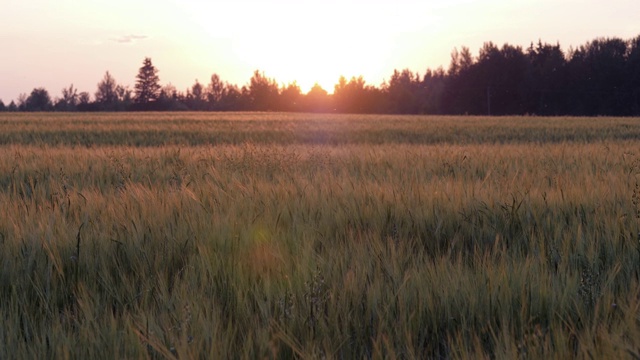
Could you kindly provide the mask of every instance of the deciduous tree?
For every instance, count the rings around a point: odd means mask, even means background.
[[[57,99],[55,106],[56,111],[75,111],[77,107],[78,103],[78,95],[77,90],[72,84],[67,88],[62,88],[62,94],[61,98]]]
[[[286,111],[299,111],[301,108],[302,104],[301,104],[303,96],[300,88],[295,81],[289,84],[283,88],[280,95],[281,103],[281,110]]]
[[[221,79],[220,79],[219,75],[214,73],[211,77],[210,83],[207,87],[206,92],[206,96],[209,107],[209,109],[215,110],[219,110],[219,106],[224,94],[225,89],[225,85]]]
[[[250,81],[249,89],[251,101],[252,110],[265,111],[275,109],[279,93],[279,88],[275,80],[268,78],[262,73],[256,70]]]
[[[116,81],[111,74],[107,71],[104,76],[102,80],[97,85],[98,88],[95,94],[95,100],[102,110],[115,110],[117,106],[118,99],[117,90],[117,85]]]
[[[199,110],[197,111],[205,110],[206,105],[205,88],[196,78],[196,82],[192,85],[191,89],[187,89],[186,102],[188,107],[192,110]]]
[[[321,87],[317,82],[305,96],[305,106],[306,110],[314,112],[328,112],[332,110],[331,102],[331,98],[328,94],[328,92]]]
[[[50,96],[47,90],[43,88],[35,88],[27,98],[25,104],[25,111],[48,111],[52,110],[52,104]]]

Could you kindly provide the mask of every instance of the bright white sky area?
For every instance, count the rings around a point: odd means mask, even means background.
[[[145,57],[151,57],[163,84],[170,83],[184,91],[197,80],[206,85],[214,72],[224,80],[241,86],[247,83],[256,69],[283,84],[296,81],[305,93],[316,82],[330,92],[340,76],[363,76],[367,83],[377,86],[390,77],[394,69],[410,69],[423,74],[427,68],[447,68],[453,47],[468,46],[475,55],[484,42],[491,41],[500,46],[505,43],[527,47],[532,42],[560,43],[565,51],[598,37],[617,37],[629,39],[640,35],[640,0],[396,0],[390,1],[306,0],[251,1],[151,0],[3,0],[0,13],[0,98],[7,104],[21,93],[29,94],[36,87],[45,87],[53,98],[59,96],[62,88],[72,84],[81,91],[94,93],[105,72],[109,71],[119,84],[133,86],[137,72]]]

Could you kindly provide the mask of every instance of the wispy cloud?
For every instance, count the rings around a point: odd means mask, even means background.
[[[129,34],[131,35],[126,35],[115,38],[111,38],[110,40],[118,43],[127,44],[133,43],[137,41],[138,40],[143,40],[148,38],[148,36],[144,35],[139,35]]]

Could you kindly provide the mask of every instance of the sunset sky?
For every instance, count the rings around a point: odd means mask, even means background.
[[[627,39],[640,35],[640,0],[464,0],[324,1],[282,0],[277,1],[119,0],[3,0],[0,14],[0,97],[6,104],[36,87],[45,87],[53,97],[59,96],[62,88],[72,83],[81,91],[93,92],[107,69],[120,84],[133,87],[137,71],[145,57],[151,57],[163,84],[170,83],[183,91],[197,80],[206,85],[214,72],[224,80],[239,85],[246,84],[256,68],[280,83],[298,82],[305,93],[316,81],[330,92],[340,75],[348,77],[362,75],[368,83],[378,86],[396,70],[406,68],[423,73],[428,68],[448,67],[453,47],[469,46],[474,56],[485,41],[492,41],[500,46],[505,43],[527,47],[531,41],[560,42],[564,50],[598,37],[619,37]]]

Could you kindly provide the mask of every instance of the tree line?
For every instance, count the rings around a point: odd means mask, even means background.
[[[305,94],[295,82],[281,86],[274,80],[256,69],[248,84],[241,87],[224,81],[214,73],[206,85],[197,81],[185,91],[180,91],[170,84],[161,86],[158,71],[150,58],[145,58],[137,76],[134,89],[119,84],[107,70],[92,97],[88,92],[80,92],[72,85],[61,90],[61,95],[53,99],[45,88],[35,88],[29,95],[23,94],[6,106],[0,99],[0,111],[132,111],[143,110],[166,111],[287,111],[358,113],[437,114],[508,115],[517,114],[593,116],[597,115],[640,116],[640,36],[629,40],[614,38],[599,38],[565,52],[559,44],[533,43],[526,49],[508,44],[499,47],[491,42],[484,43],[475,57],[467,47],[453,50],[448,69],[429,69],[422,74],[407,69],[394,71],[389,80],[378,86],[367,85],[363,77],[339,78],[331,94],[317,84]]]

